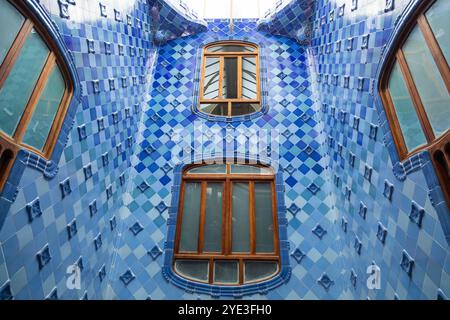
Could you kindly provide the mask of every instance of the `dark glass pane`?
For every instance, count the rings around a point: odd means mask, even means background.
[[[251,114],[260,110],[260,106],[259,104],[241,103],[233,103],[231,108],[232,116],[240,116],[244,115]]]
[[[270,278],[275,275],[278,271],[278,263],[270,261],[246,261],[244,264],[244,282],[252,282],[261,281]]]
[[[271,183],[267,182],[255,182],[254,187],[255,209],[256,237],[256,252],[261,253],[274,252],[274,240],[273,242],[274,231],[272,207],[272,192]]]
[[[232,188],[232,252],[250,252],[249,218],[249,183],[233,183]]]
[[[238,282],[238,261],[215,261],[214,266],[214,283],[231,284],[237,284]]]
[[[189,175],[190,174],[226,174],[226,164],[213,164],[209,165],[204,165],[192,168],[193,169],[188,170]]]
[[[224,183],[214,183],[208,182],[206,192],[206,207],[204,233],[204,243],[203,252],[221,252],[222,248],[222,215],[223,199],[223,195]]]
[[[199,222],[200,213],[201,191],[201,183],[196,182],[192,183],[186,183],[185,186],[184,202],[181,231],[181,236],[179,250],[182,252],[197,252],[198,246]]]
[[[207,282],[209,277],[209,262],[201,260],[175,260],[175,271],[184,277],[194,280],[198,281]]]
[[[228,116],[228,103],[216,103],[214,104],[201,104],[200,107],[200,111],[201,111],[205,113],[217,116]]]
[[[269,175],[273,174],[272,170],[266,167],[247,165],[233,164],[232,163],[230,172],[233,174],[250,174],[265,175]]]
[[[253,52],[257,50],[254,47],[250,46],[228,45],[218,45],[216,46],[212,46],[208,48],[208,52]]]
[[[236,99],[238,91],[237,84],[237,58],[224,58],[223,87],[223,91],[222,91],[224,99]]]

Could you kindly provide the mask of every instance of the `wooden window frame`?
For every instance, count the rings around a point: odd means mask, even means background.
[[[381,76],[380,87],[380,95],[387,117],[397,151],[401,162],[405,161],[414,155],[423,151],[429,151],[447,204],[450,209],[450,178],[447,171],[450,166],[450,129],[438,137],[436,137],[431,125],[416,85],[405,58],[402,48],[409,36],[416,26],[419,28],[447,89],[450,95],[450,74],[449,61],[447,61],[426,17],[426,13],[431,6],[437,1],[446,1],[444,0],[426,0],[418,7],[417,12],[412,18],[410,23],[406,25],[404,33],[399,39],[396,49],[395,57],[393,57]],[[395,107],[389,89],[389,80],[394,66],[397,61],[413,104],[414,108],[427,141],[425,145],[418,147],[413,150],[408,150],[397,116]]]
[[[176,229],[173,264],[173,270],[182,277],[187,278],[176,271],[175,264],[175,260],[200,260],[209,262],[209,270],[208,283],[212,285],[241,285],[261,282],[275,277],[281,271],[281,264],[277,209],[276,200],[275,174],[241,174],[231,173],[231,163],[226,163],[226,173],[216,174],[195,174],[187,173],[193,168],[206,165],[190,165],[183,171],[179,205],[179,210]],[[272,203],[273,227],[273,235],[274,253],[256,253],[256,224],[254,200],[254,184],[258,182],[267,182],[271,183]],[[236,252],[232,252],[232,186],[235,181],[242,182],[248,182],[249,186],[249,226],[250,252],[246,253]],[[213,182],[219,182],[223,183],[222,223],[222,242],[221,246],[222,250],[220,253],[206,252],[203,251],[204,239],[204,227],[206,215],[206,190],[207,184]],[[182,225],[185,194],[185,187],[187,182],[192,183],[201,183],[201,199],[199,223],[199,230],[197,252],[180,252],[181,229]],[[244,263],[249,260],[253,261],[270,262],[274,261],[277,262],[278,268],[277,272],[267,278],[256,281],[244,282]],[[214,282],[214,261],[223,261],[225,260],[232,260],[238,262],[238,273],[239,279],[238,283],[230,284]],[[260,165],[248,165],[268,168],[270,167]],[[191,280],[202,283],[206,283],[199,280]]]
[[[9,1],[22,15],[25,19],[3,62],[0,67],[0,88],[2,88],[11,72],[31,31],[34,29],[46,45],[49,51],[49,53],[30,97],[25,107],[16,129],[12,136],[7,135],[0,130],[0,192],[2,191],[7,181],[15,159],[21,149],[25,149],[49,161],[53,152],[74,91],[74,87],[70,75],[68,68],[63,64],[64,59],[54,41],[44,27],[37,21],[39,20],[27,6],[23,1]],[[39,150],[22,142],[23,138],[51,73],[54,68],[58,68],[63,77],[65,85],[65,90],[57,110],[56,114],[45,143],[43,149]]]
[[[226,103],[228,104],[227,113],[227,117],[237,117],[232,115],[233,104],[246,103],[253,104],[257,104],[261,111],[261,84],[260,73],[259,48],[256,44],[240,41],[221,41],[209,44],[203,48],[201,77],[200,86],[200,94],[199,105],[203,104]],[[256,62],[256,81],[257,99],[246,99],[242,98],[242,59],[245,57],[254,57]],[[218,98],[212,99],[204,99],[204,93],[205,76],[206,66],[206,59],[212,57],[219,58],[219,83]],[[237,58],[237,81],[238,97],[234,99],[223,98],[223,78],[224,58]],[[219,45],[228,46],[235,46],[250,47],[254,48],[254,52],[209,52],[208,49]]]

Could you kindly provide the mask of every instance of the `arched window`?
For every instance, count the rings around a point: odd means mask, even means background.
[[[14,1],[0,0],[0,191],[2,190],[19,150],[23,148],[27,149],[46,159],[52,154],[73,91],[68,72],[58,54],[58,50],[49,38],[45,31],[35,20],[22,1]]]
[[[450,2],[446,0],[422,1],[417,14],[410,25],[406,28],[405,33],[400,42],[394,58],[383,74],[380,83],[380,93],[398,153],[401,161],[407,160],[411,156],[420,151],[429,150],[448,204],[450,205],[450,73],[449,65],[450,59]]]
[[[178,275],[194,281],[218,285],[239,285],[258,282],[272,278],[280,271],[280,264],[278,226],[275,193],[275,178],[272,169],[266,166],[230,164],[214,164],[210,165],[194,165],[187,168],[183,173],[174,255],[173,268]]]
[[[199,110],[204,113],[212,115],[229,117],[246,115],[260,111],[261,107],[259,65],[259,50],[257,46],[251,43],[232,41],[226,41],[222,42],[217,42],[206,46],[203,51],[202,72],[200,90]]]

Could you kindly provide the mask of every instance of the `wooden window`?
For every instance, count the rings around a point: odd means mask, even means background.
[[[280,261],[274,174],[269,167],[253,165],[225,164],[215,164],[213,165],[194,165],[187,168],[183,174],[174,255],[173,268],[180,276],[194,281],[220,285],[239,285],[258,282],[271,278],[280,271]]]
[[[230,41],[216,42],[205,47],[203,51],[202,70],[200,90],[199,111],[213,115],[231,117],[255,113],[261,109],[259,65],[259,50],[256,45],[244,42]]]
[[[18,152],[22,149],[26,149],[48,160],[52,154],[73,91],[67,69],[63,64],[58,51],[43,27],[36,22],[33,16],[22,1],[14,1],[0,0],[0,7],[0,172],[0,192],[3,189]]]
[[[401,38],[394,58],[383,74],[380,84],[380,92],[396,147],[401,161],[423,150],[429,150],[435,168],[447,202],[450,208],[450,70],[449,66],[450,58],[450,23],[448,19],[450,15],[450,2],[446,0],[428,0],[422,2],[418,11],[411,24],[406,27],[405,34]]]

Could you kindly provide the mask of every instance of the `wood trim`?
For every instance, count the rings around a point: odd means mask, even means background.
[[[400,49],[397,53],[397,59],[407,87],[411,97],[418,116],[423,130],[429,144],[430,143],[435,140],[434,134],[419,93],[409,68],[406,61],[403,51]]]
[[[261,104],[260,72],[259,63],[259,47],[255,44],[239,41],[220,41],[208,45],[203,48],[201,69],[201,75],[199,100],[199,104],[217,104],[222,103],[227,104],[227,117],[232,117],[232,110],[233,104],[242,103]],[[242,87],[243,83],[242,74],[242,58],[245,57],[255,57],[257,77],[256,81],[257,85],[257,99],[242,99]],[[219,58],[219,90],[217,99],[205,99],[204,94],[204,87],[206,67],[206,57],[215,57]],[[237,87],[238,91],[236,99],[230,99],[224,98],[223,88],[224,80],[224,67],[225,63],[224,61],[225,57],[228,58],[234,57],[238,59],[237,66]],[[250,46],[256,50],[252,52],[208,52],[209,47],[218,45],[231,45]]]
[[[177,259],[207,260],[211,259],[218,260],[237,260],[241,259],[246,260],[258,260],[265,261],[263,260],[274,261],[278,261],[279,257],[274,254],[260,254],[236,253],[228,255],[223,255],[205,253],[201,254],[195,253],[178,253],[173,255]]]
[[[40,75],[34,88],[17,127],[15,132],[13,138],[16,142],[21,143],[24,135],[38,103],[41,95],[44,89],[48,79],[55,65],[56,58],[54,54],[50,52],[45,63]]]
[[[34,26],[30,19],[26,19],[23,24],[18,33],[3,62],[0,68],[0,88],[3,86],[15,63],[24,44]]]
[[[394,141],[398,152],[401,159],[404,159],[408,153],[408,149],[407,149],[405,140],[400,125],[392,98],[392,97],[388,88],[384,88],[380,93],[383,103],[386,107],[385,110],[388,116],[388,121],[390,125]]]
[[[248,260],[261,261],[276,261],[280,267],[279,235],[276,209],[275,174],[261,176],[255,175],[246,175],[230,174],[231,164],[227,163],[226,168],[227,174],[197,174],[193,175],[185,173],[193,167],[203,166],[196,164],[188,166],[184,169],[179,202],[179,210],[176,227],[173,263],[177,259],[200,260],[209,260],[209,283],[214,284],[214,260],[237,260],[239,264],[239,285],[244,284],[244,261]],[[256,218],[254,184],[258,181],[269,181],[271,186],[272,195],[272,201],[274,249],[274,253],[256,253]],[[232,251],[232,205],[233,183],[234,181],[247,182],[249,186],[249,218],[250,252],[237,253]],[[204,234],[206,219],[206,191],[207,185],[210,181],[223,183],[222,224],[222,251],[218,253],[204,252]],[[181,237],[181,229],[183,218],[184,200],[186,195],[185,190],[187,181],[201,183],[202,188],[201,195],[198,243],[198,248],[197,252],[179,252]],[[229,284],[216,283],[215,284],[227,285]],[[258,165],[262,167],[267,166]]]
[[[446,59],[436,38],[423,12],[419,17],[417,21],[431,53],[437,66],[450,95],[450,71],[449,66]]]
[[[223,97],[223,86],[224,68],[224,58],[222,57],[220,57],[219,68],[219,88],[218,99],[213,99],[207,100],[209,99],[204,99],[200,102],[204,102],[213,101],[213,103],[218,101],[219,100],[224,100]]]

